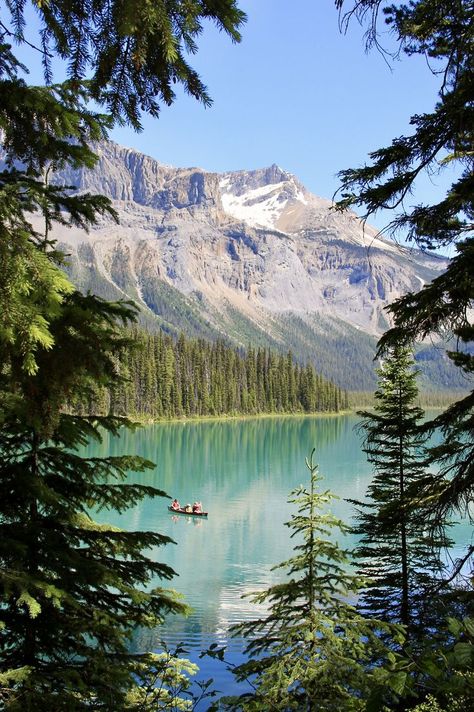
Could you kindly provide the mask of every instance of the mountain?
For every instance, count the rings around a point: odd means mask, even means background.
[[[446,268],[446,259],[401,246],[380,237],[375,229],[362,223],[354,214],[333,212],[331,201],[312,195],[294,176],[275,165],[265,169],[217,174],[197,168],[173,168],[140,153],[109,142],[98,145],[99,163],[94,170],[56,172],[54,182],[74,186],[77,190],[104,194],[111,198],[121,223],[105,218],[88,234],[74,228],[57,228],[54,235],[68,255],[68,270],[78,287],[111,298],[132,298],[140,305],[143,322],[151,327],[161,326],[169,332],[214,338],[219,336],[244,347],[251,343],[291,351],[302,361],[311,360],[322,373],[344,387],[370,390],[375,382],[372,362],[376,340],[388,325],[385,306],[402,294],[418,289]],[[427,383],[457,385],[443,363],[442,351],[423,349],[421,359]]]

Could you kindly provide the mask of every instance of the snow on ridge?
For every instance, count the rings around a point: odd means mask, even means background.
[[[222,204],[225,211],[237,219],[242,220],[255,227],[275,228],[276,223],[290,200],[307,204],[306,198],[301,190],[294,185],[293,181],[287,181],[274,184],[269,184],[252,189],[239,196],[225,191],[231,182],[229,178],[224,178],[220,183]],[[288,192],[285,197],[285,188]]]
[[[236,197],[229,195],[222,195],[222,203],[225,211],[234,217],[248,223],[253,226],[257,226],[273,228],[288,200],[279,201],[277,196],[270,197],[266,200],[258,202],[251,205],[247,205],[247,196]]]
[[[281,223],[279,228],[275,227],[284,213],[290,215],[298,203],[307,207],[314,208],[314,201],[332,204],[328,199],[322,199],[307,193],[294,176],[275,166],[288,176],[287,180],[276,183],[270,183],[246,190],[242,195],[236,195],[232,192],[234,183],[231,174],[223,175],[220,181],[221,198],[224,211],[233,217],[254,227],[286,230]],[[346,213],[347,230],[344,234],[344,239],[353,244],[388,253],[408,254],[410,249],[394,241],[387,239],[373,227],[365,226],[355,213]],[[321,215],[321,223],[332,222],[332,214],[324,204]]]
[[[375,236],[373,233],[367,231],[360,225],[360,229],[355,232],[345,234],[346,241],[351,242],[356,245],[360,245],[369,249],[379,249],[386,252],[393,252],[398,253],[402,252],[404,246],[392,241],[380,238],[376,232]]]
[[[296,191],[296,195],[295,193],[294,199],[306,205],[308,204],[308,201],[306,197],[301,189],[297,188]]]

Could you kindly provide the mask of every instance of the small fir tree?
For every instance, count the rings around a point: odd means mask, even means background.
[[[320,512],[335,498],[328,490],[318,494],[316,487],[321,478],[313,461],[314,450],[306,464],[310,472],[310,488],[300,486],[291,493],[289,501],[297,506],[297,512],[287,524],[298,541],[294,547],[294,556],[273,569],[286,571],[286,580],[252,596],[252,602],[268,606],[268,613],[260,618],[232,627],[233,636],[243,636],[248,642],[245,652],[251,659],[234,669],[237,680],[249,680],[253,691],[238,698],[228,698],[220,702],[226,709],[259,710],[364,710],[371,683],[367,665],[373,654],[383,658],[383,647],[375,633],[377,628],[389,629],[379,622],[369,621],[356,611],[354,602],[361,585],[360,579],[349,571],[349,554],[334,541],[334,535],[347,533],[348,527],[331,514]]]
[[[375,408],[373,412],[362,411],[363,420],[361,426],[365,432],[365,451],[374,467],[374,476],[368,491],[368,502],[355,502],[359,509],[357,533],[361,537],[356,556],[361,560],[361,572],[369,581],[361,597],[361,608],[372,615],[390,621],[402,623],[412,636],[419,637],[426,631],[425,625],[436,618],[436,608],[431,593],[444,568],[440,555],[440,549],[450,544],[445,536],[433,537],[427,528],[423,509],[416,505],[413,496],[419,482],[423,480],[426,466],[425,453],[426,436],[420,426],[424,413],[416,404],[418,393],[411,351],[402,347],[395,347],[379,371],[379,387],[375,394]]]

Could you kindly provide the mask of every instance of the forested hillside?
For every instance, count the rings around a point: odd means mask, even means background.
[[[83,407],[108,412],[111,408],[114,413],[154,418],[167,418],[268,413],[335,412],[348,407],[348,393],[317,373],[312,365],[301,366],[294,361],[291,351],[285,356],[263,348],[249,348],[245,354],[222,341],[210,342],[203,339],[188,339],[182,334],[177,340],[163,332],[151,333],[137,329],[131,334],[134,344],[119,357],[119,367],[126,381],[113,390],[105,389],[98,391],[96,402]]]
[[[373,363],[377,338],[389,325],[384,309],[393,297],[414,291],[419,283],[428,283],[448,266],[446,258],[408,249],[384,240],[368,224],[364,229],[354,215],[342,215],[330,209],[331,202],[313,195],[292,175],[274,165],[262,170],[219,173],[165,166],[153,158],[109,141],[96,145],[98,163],[94,170],[55,171],[53,182],[108,196],[120,221],[104,219],[87,233],[75,229],[52,233],[67,257],[64,269],[78,290],[112,300],[130,298],[139,306],[141,324],[151,330],[161,328],[178,336],[182,330],[188,337],[213,339],[224,336],[236,348],[266,347],[283,353],[290,348],[299,362],[311,362],[324,377],[347,389],[372,390],[377,386]],[[462,388],[457,371],[442,356],[443,350],[434,348],[421,355],[420,365],[427,388]],[[264,214],[268,220],[263,226],[254,221]],[[271,204],[278,208],[270,221]]]

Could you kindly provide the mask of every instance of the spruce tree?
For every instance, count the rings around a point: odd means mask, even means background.
[[[125,422],[114,417],[87,417],[66,413],[68,403],[86,403],[93,409],[107,386],[114,397],[119,365],[117,355],[124,343],[115,323],[134,317],[129,307],[79,295],[59,267],[64,259],[50,238],[52,223],[88,228],[102,212],[115,216],[109,201],[101,196],[79,195],[49,179],[57,167],[88,168],[96,162],[89,143],[103,139],[114,122],[127,122],[139,129],[141,111],[157,115],[161,104],[174,101],[173,85],[177,83],[208,105],[207,91],[185,56],[195,51],[203,20],[212,19],[237,42],[244,17],[233,0],[179,2],[156,4],[144,2],[80,3],[60,0],[54,3],[33,3],[39,34],[26,22],[28,2],[8,2],[3,9],[0,31],[0,132],[2,144],[0,179],[0,452],[0,689],[2,709],[17,710],[144,709],[156,707],[163,687],[157,687],[143,699],[136,685],[163,665],[153,655],[131,655],[127,642],[135,627],[155,627],[165,612],[183,610],[171,592],[149,586],[173,575],[167,566],[151,561],[143,550],[166,543],[167,538],[151,532],[125,532],[93,520],[96,509],[122,511],[145,497],[161,494],[156,488],[123,484],[129,470],[143,471],[152,465],[142,459],[127,456],[102,460],[79,457],[77,449],[106,430],[116,434]],[[9,40],[30,46],[44,66],[46,87],[32,87],[21,76],[28,71],[14,56]],[[67,82],[53,84],[52,56],[65,60]],[[107,116],[90,109],[91,100],[109,112]],[[44,220],[42,228],[33,229],[32,213]]]
[[[141,129],[140,118],[143,111],[157,117],[162,105],[169,106],[175,101],[175,87],[180,84],[188,94],[208,106],[212,103],[206,88],[198,74],[188,61],[198,48],[197,42],[207,20],[213,22],[235,42],[241,40],[240,29],[246,18],[245,14],[237,7],[236,0],[220,0],[210,3],[206,0],[170,0],[165,4],[134,0],[86,3],[69,0],[57,0],[53,3],[33,2],[38,28],[38,59],[44,65],[46,84],[51,82],[53,70],[53,57],[64,60],[68,78],[76,85],[87,80],[89,96],[119,123],[128,122],[137,130]],[[19,43],[27,41],[34,44],[36,37],[27,21],[28,4],[20,0],[7,1],[0,34]]]
[[[353,16],[366,26],[367,47],[383,48],[387,30],[393,35],[392,54],[424,59],[427,68],[438,83],[438,92],[431,110],[419,114],[415,104],[410,121],[410,131],[393,139],[391,144],[372,152],[365,166],[341,171],[341,209],[357,206],[364,209],[366,219],[380,209],[391,209],[393,217],[387,229],[406,236],[419,248],[444,250],[455,246],[455,255],[445,273],[418,291],[397,299],[390,307],[394,325],[379,342],[382,355],[398,344],[412,345],[414,341],[452,337],[447,355],[465,373],[468,394],[431,422],[431,433],[437,429],[443,433],[443,443],[432,451],[432,476],[426,478],[422,501],[430,508],[431,528],[443,527],[445,520],[454,512],[469,516],[474,490],[474,393],[472,386],[474,369],[472,304],[474,296],[474,244],[473,233],[474,197],[473,185],[474,145],[474,45],[472,0],[413,0],[409,3],[380,0],[336,0],[344,28]],[[429,204],[405,200],[409,194],[415,194],[419,177],[443,173],[448,182],[444,194]],[[474,547],[469,540],[465,553],[455,569],[459,573],[474,551]]]
[[[424,413],[416,404],[418,393],[413,359],[408,348],[396,347],[379,370],[379,387],[375,394],[375,407],[373,412],[360,412],[363,417],[362,426],[365,434],[364,449],[374,468],[374,475],[368,490],[367,502],[356,502],[359,510],[356,532],[361,537],[356,554],[361,564],[360,573],[369,580],[361,598],[361,608],[372,615],[388,621],[401,623],[406,627],[409,637],[420,638],[426,631],[428,623],[441,620],[444,610],[437,611],[435,603],[440,602],[432,592],[444,569],[439,550],[449,544],[446,537],[433,537],[427,529],[423,509],[415,505],[411,493],[415,492],[425,475],[426,461],[425,449],[426,437],[420,426]]]
[[[335,496],[328,491],[318,492],[317,487],[321,479],[313,459],[314,450],[306,464],[310,473],[310,488],[300,487],[291,492],[289,500],[298,509],[287,524],[295,538],[294,555],[272,569],[283,572],[286,580],[250,597],[253,603],[266,606],[269,612],[260,618],[232,627],[233,636],[243,636],[247,641],[246,653],[250,659],[233,670],[238,680],[249,680],[253,691],[236,698],[228,698],[220,702],[226,709],[267,710],[364,710],[371,685],[368,663],[373,655],[383,656],[385,649],[373,632],[384,625],[374,621],[369,621],[356,611],[354,603],[361,585],[360,579],[349,570],[349,552],[341,548],[334,538],[348,532],[348,527],[326,510]]]
[[[380,343],[380,352],[385,352],[397,341],[408,343],[414,338],[431,338],[433,333],[446,335],[447,329],[456,339],[447,355],[465,375],[466,389],[472,388],[474,372],[474,326],[471,318],[474,295],[474,239],[467,239],[456,246],[458,254],[451,260],[447,270],[416,294],[409,294],[397,301],[390,309],[394,317],[395,326],[385,334]],[[455,516],[472,517],[471,505],[474,494],[474,389],[425,425],[426,433],[442,433],[442,441],[429,450],[431,466],[422,483],[412,495],[421,501],[426,509],[427,525],[435,531],[442,529],[447,518]],[[469,541],[463,554],[457,562],[452,575],[468,571],[468,563],[472,564],[474,545]]]
[[[151,670],[156,663],[154,655],[129,653],[127,645],[135,627],[157,627],[166,611],[182,611],[182,606],[171,592],[162,589],[157,579],[169,579],[174,572],[167,566],[151,560],[143,550],[169,542],[168,538],[153,532],[127,532],[95,520],[98,510],[122,511],[144,498],[164,494],[151,486],[126,484],[127,472],[148,470],[153,464],[139,457],[85,458],[77,450],[92,438],[100,441],[103,431],[117,435],[126,422],[113,416],[83,417],[64,413],[63,406],[71,394],[86,399],[91,387],[115,379],[115,354],[124,344],[116,319],[129,319],[133,314],[127,306],[106,303],[74,292],[66,299],[49,326],[55,347],[37,350],[35,374],[28,374],[14,351],[7,363],[11,387],[9,401],[4,403],[0,433],[0,561],[0,687],[2,691],[2,708],[10,711],[127,709],[127,700],[137,696],[137,680],[148,664]]]

